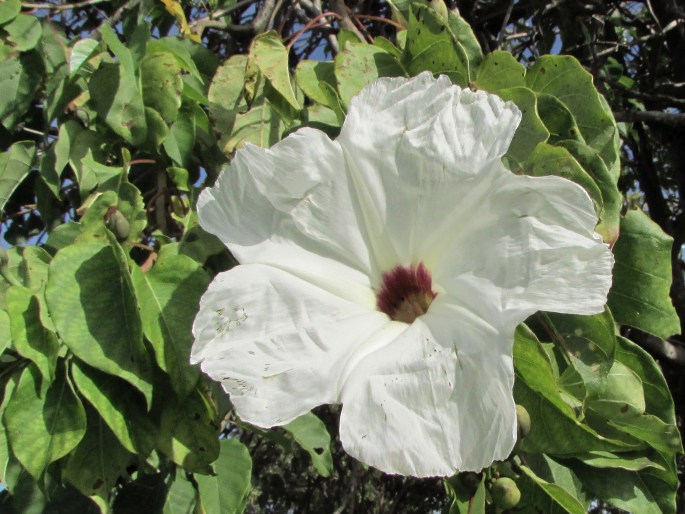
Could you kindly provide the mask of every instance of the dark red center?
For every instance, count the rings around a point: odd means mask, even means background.
[[[429,306],[437,294],[432,289],[432,276],[422,262],[415,266],[399,266],[383,274],[381,287],[377,297],[377,306],[379,310],[385,313],[393,320],[411,323],[418,317],[427,312]]]

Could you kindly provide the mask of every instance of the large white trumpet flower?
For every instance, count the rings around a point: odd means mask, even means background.
[[[241,264],[217,276],[202,299],[194,327],[195,340],[191,359],[227,391],[240,418],[263,428],[285,424],[323,403],[341,404],[340,436],[343,446],[354,457],[385,472],[419,476],[451,475],[457,470],[478,470],[508,456],[516,440],[512,353],[515,327],[537,310],[579,314],[601,313],[611,282],[612,253],[594,231],[597,220],[590,198],[581,187],[563,178],[516,176],[501,163],[522,115],[515,105],[489,93],[459,89],[446,78],[423,74],[412,79],[379,79],[353,99],[339,138],[332,141],[323,132],[305,127],[269,149],[246,145],[213,187],[202,192],[198,204],[201,225],[225,243]]]

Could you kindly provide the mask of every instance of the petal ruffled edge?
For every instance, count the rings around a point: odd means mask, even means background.
[[[540,310],[572,314],[596,314],[603,310],[612,281],[613,254],[594,229],[597,219],[591,199],[582,187],[563,178],[554,176],[538,177],[520,176],[505,171],[483,204],[492,210],[463,237],[456,238],[452,246],[461,250],[462,259],[437,262],[434,271],[435,280],[459,297],[464,304],[492,320],[498,315],[513,323],[522,321],[533,312]],[[444,254],[458,251],[447,249]]]
[[[201,227],[220,238],[242,264],[262,263],[288,270],[301,276],[338,277],[366,286],[372,263],[363,223],[358,214],[340,146],[321,131],[310,128],[302,128],[268,149],[249,144],[238,151],[231,165],[221,173],[215,185],[201,192],[197,206]]]

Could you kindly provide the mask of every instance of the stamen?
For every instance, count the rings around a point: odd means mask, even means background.
[[[377,306],[379,310],[385,313],[394,320],[411,323],[418,317],[426,313],[433,300],[437,295],[432,289],[432,276],[421,261],[417,266],[399,266],[383,274],[381,287],[377,297]]]

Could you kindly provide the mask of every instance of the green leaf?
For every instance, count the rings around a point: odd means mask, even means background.
[[[232,153],[237,149],[243,147],[245,143],[249,142],[262,147],[267,148],[279,141],[282,133],[285,127],[282,119],[268,101],[264,100],[262,104],[256,105],[247,112],[237,115],[230,138],[227,140],[223,149],[227,153]]]
[[[222,439],[220,443],[220,456],[213,465],[215,476],[210,476],[196,474],[194,477],[198,484],[201,503],[205,514],[241,514],[245,508],[251,488],[252,460],[247,448],[238,439]]]
[[[498,50],[495,51],[485,56],[482,63],[479,67],[475,83],[478,88],[493,93],[498,93],[502,89],[525,87],[525,80],[526,68],[516,60],[511,53]]]
[[[641,380],[635,372],[617,360],[611,367],[601,390],[588,398],[588,406],[595,411],[610,420],[621,419],[630,419],[643,413],[645,409],[645,399]]]
[[[89,162],[88,158],[98,162],[104,161],[107,157],[108,152],[103,144],[102,135],[93,130],[84,129],[80,123],[75,120],[69,120],[60,125],[58,138],[55,144],[55,171],[60,175],[66,165],[70,164],[75,173],[82,199],[97,186],[97,177]]]
[[[174,462],[182,466],[189,472],[211,473],[210,464],[216,460],[219,455],[219,427],[216,409],[209,399],[196,388],[191,394],[180,401],[171,390],[165,398],[160,425],[160,430],[157,448]]]
[[[333,62],[325,62],[319,61],[303,60],[298,64],[296,72],[296,77],[298,85],[307,96],[313,100],[333,110],[338,117],[341,125],[344,118],[341,102],[336,90],[335,66]]]
[[[550,133],[549,143],[553,144],[557,144],[562,141],[571,140],[584,142],[576,121],[573,115],[566,105],[554,96],[545,93],[537,92],[538,103],[537,108],[540,118]]]
[[[556,484],[567,492],[577,500],[584,508],[588,508],[593,498],[587,495],[583,489],[581,482],[574,472],[569,466],[567,461],[558,461],[545,454],[529,454],[525,454],[525,463],[538,477],[551,484]],[[540,494],[539,489],[528,481],[521,481],[520,485],[524,487],[528,487],[528,491],[523,491],[524,495],[530,492],[533,499]],[[524,503],[536,503],[529,501],[529,498],[525,498]]]
[[[0,62],[0,90],[2,94],[0,98],[0,121],[7,130],[13,130],[16,124],[25,117],[36,93],[41,86],[44,67],[41,56],[34,50],[20,55],[14,55]]]
[[[585,142],[599,153],[609,169],[613,169],[619,159],[617,141],[617,132],[616,125],[610,110],[606,109],[601,97],[593,83],[592,75],[584,69],[577,59],[571,56],[548,55],[540,58],[533,67],[529,69],[526,75],[526,83],[528,87],[539,93],[545,93],[554,97],[564,104],[572,114]]]
[[[367,85],[371,83],[380,77],[406,76],[405,70],[395,57],[382,49],[368,44],[349,42],[344,49],[337,54],[334,61],[336,78],[338,86],[338,91],[345,106],[349,106],[350,99]]]
[[[147,217],[144,208],[144,203],[140,191],[126,180],[126,175],[123,171],[116,179],[106,184],[101,188],[111,187],[112,189],[100,195],[87,210],[81,221],[81,233],[78,239],[80,243],[94,240],[105,241],[107,237],[105,230],[105,218],[109,209],[115,208],[122,214],[129,223],[130,231],[128,241],[138,241],[142,231],[147,223]]]
[[[91,404],[105,422],[124,448],[130,452],[139,454],[141,458],[145,458],[151,451],[156,443],[157,429],[147,415],[145,404],[137,398],[127,383],[114,376],[100,372],[74,358],[71,368],[74,384],[79,393]]]
[[[113,492],[113,488],[121,477],[128,478],[126,468],[135,462],[136,457],[123,447],[103,420],[94,411],[88,409],[88,430],[74,451],[67,460],[63,475],[64,479],[73,485],[83,494],[87,496],[99,496],[108,502]]]
[[[34,296],[31,290],[22,286],[12,286],[7,291],[7,302],[9,314],[13,346],[19,354],[33,361],[40,372],[43,380],[42,388],[43,390],[54,380],[58,349],[58,342],[55,334],[46,329],[41,322],[40,304],[38,298]]]
[[[0,154],[0,210],[4,209],[6,203],[9,199],[13,192],[26,177],[29,173],[35,156],[35,143],[32,141],[21,141],[12,145],[9,150]]]
[[[562,398],[549,358],[533,334],[526,328],[519,327],[516,332],[514,347],[514,363],[516,376],[514,394],[516,401],[527,409],[531,417],[531,431],[521,443],[521,449],[527,452],[566,455],[599,450],[626,449],[631,448],[630,444],[605,438],[578,420],[575,412]]]
[[[4,310],[0,310],[0,353],[10,346],[11,342],[11,336],[10,319],[8,313]],[[0,457],[0,482],[2,479],[2,460]],[[2,430],[0,430],[0,437],[2,437]],[[2,448],[2,444],[0,444],[0,449]]]
[[[69,72],[71,75],[75,75],[93,55],[99,47],[100,43],[93,39],[82,39],[77,41],[73,48],[72,48],[69,60]]]
[[[143,101],[135,81],[122,72],[122,66],[112,63],[102,63],[89,80],[90,103],[101,119],[117,134],[133,145],[142,144],[145,140],[147,131]]]
[[[671,264],[671,250],[673,239],[662,231],[660,227],[641,211],[629,211],[621,220],[620,236],[614,247],[615,263],[613,273],[613,285],[608,297],[608,302],[617,322],[638,328],[662,338],[666,338],[674,334],[680,333],[680,321],[670,299],[669,293],[672,279]]]
[[[302,107],[295,96],[290,80],[290,74],[288,68],[288,50],[285,48],[278,35],[275,31],[271,31],[257,35],[253,40],[250,48],[249,59],[259,70],[266,78],[272,86],[287,102],[294,110],[298,110]]]
[[[605,242],[612,245],[619,236],[620,212],[623,206],[623,197],[618,189],[617,180],[611,173],[597,152],[590,147],[577,141],[566,140],[558,143],[568,150],[583,168],[593,179],[601,192],[602,204],[599,213],[600,222],[595,230],[602,235]]]
[[[477,38],[470,25],[454,10],[448,10],[447,22],[449,27],[466,55],[469,66],[469,81],[475,80],[480,65],[483,60],[483,53]],[[443,0],[438,1],[444,4]]]
[[[197,217],[193,213],[193,224],[188,226],[184,237],[179,244],[179,253],[190,257],[203,265],[208,257],[226,251],[226,248],[220,240],[215,236],[207,232],[197,224]]]
[[[185,103],[181,108],[176,119],[171,128],[168,135],[165,139],[163,145],[165,150],[171,159],[178,165],[182,167],[188,167],[193,156],[192,153],[195,142],[195,135],[196,131],[195,122],[195,117],[191,107]]]
[[[2,2],[0,2],[0,25],[4,24],[12,20],[20,13],[21,7],[21,0],[5,0]]]
[[[648,444],[652,447],[666,455],[674,455],[683,451],[680,435],[676,426],[665,423],[656,416],[646,414],[644,415],[636,415],[617,418],[608,418],[609,424],[610,425]]]
[[[283,426],[284,429],[289,432],[300,446],[309,453],[314,466],[321,476],[325,477],[329,477],[333,470],[333,462],[330,447],[330,435],[324,423],[314,414],[310,412],[302,416]]]
[[[78,243],[66,247],[59,251],[51,263],[46,294],[49,310],[61,338],[73,353],[86,363],[106,373],[121,377],[143,393],[149,406],[151,399],[151,363],[143,343],[142,328],[126,262],[122,262],[111,247],[98,243]]]
[[[245,70],[248,58],[244,55],[234,55],[218,68],[213,78],[208,92],[209,110],[215,129],[222,137],[224,141],[230,136],[237,112],[246,105],[243,95]]]
[[[590,452],[590,453],[576,456],[577,459],[588,466],[601,469],[621,469],[629,471],[639,471],[650,467],[662,470],[665,468],[651,459],[642,452],[626,453],[615,454],[608,452]]]
[[[540,478],[528,466],[521,466],[521,470],[534,486],[533,490],[536,494],[532,498],[526,494],[526,499],[534,505],[538,509],[548,514],[564,513],[573,514],[586,514],[586,509],[576,498],[563,488],[556,484],[550,483]]]
[[[606,469],[593,467],[579,463],[572,465],[575,473],[582,481],[589,494],[593,496],[627,511],[642,514],[675,514],[676,510],[675,496],[678,483],[674,458],[668,460],[659,457],[656,463],[666,471],[651,467],[635,471],[613,468],[610,472]]]
[[[153,39],[148,42],[147,50],[149,54],[160,52],[169,52],[174,56],[181,67],[190,72],[193,77],[197,79],[202,83],[204,80],[201,72],[195,63],[189,50],[185,45],[183,40],[176,37],[166,37],[159,39]]]
[[[183,475],[180,469],[176,472],[175,480],[170,485],[167,494],[166,500],[163,509],[162,514],[193,514],[197,500],[197,491],[191,482]]]
[[[86,429],[86,419],[84,410],[67,379],[64,367],[60,366],[54,380],[45,394],[41,398],[39,385],[40,380],[38,370],[30,364],[23,372],[20,380],[4,412],[3,421],[13,453],[29,473],[38,481],[47,465],[66,455],[74,449],[82,438]]]
[[[135,83],[136,75],[135,71],[136,67],[134,63],[132,53],[119,39],[113,28],[109,24],[103,23],[99,29],[103,39],[113,53],[118,59],[124,73],[125,79],[131,83]]]
[[[447,74],[454,83],[466,88],[469,82],[469,65],[466,52],[456,36],[448,26],[446,20],[433,10],[417,3],[410,10],[409,25],[402,63],[411,77],[423,71],[430,71],[434,74]]]
[[[398,59],[400,59],[402,55],[402,51],[389,40],[382,36],[378,36],[374,38],[374,39],[372,44],[382,49],[392,55]]]
[[[198,309],[200,298],[208,286],[210,279],[199,263],[184,255],[167,255],[163,249],[157,262],[150,272],[144,273],[136,266],[133,271],[133,285],[140,305],[146,307],[140,311],[145,335],[152,344],[159,367],[170,375],[172,386],[179,397],[183,398],[194,388],[199,376],[198,368],[189,364],[190,350],[193,340],[191,328]]]
[[[169,128],[159,112],[151,107],[145,106],[145,120],[147,128],[146,140],[143,146],[149,149],[154,153],[159,153],[159,148],[166,140],[169,134]]]
[[[35,16],[19,14],[9,23],[3,26],[2,29],[7,32],[7,39],[14,46],[17,51],[24,52],[35,48],[41,39],[42,29],[39,19]]]
[[[166,123],[173,123],[176,119],[181,103],[181,98],[183,90],[183,81],[181,77],[181,69],[174,55],[168,52],[160,52],[147,55],[140,64],[140,70],[143,98],[145,105],[153,108],[158,111]]]
[[[605,309],[604,313],[590,316],[569,315],[550,313],[545,315],[550,324],[556,340],[563,344],[563,348],[575,362],[581,361],[584,365],[592,368],[595,373],[602,376],[607,376],[614,363],[614,358],[616,347],[615,323],[609,310]]]
[[[673,399],[667,383],[655,360],[643,349],[631,341],[620,336],[617,338],[618,344],[616,354],[616,359],[638,374],[642,382],[645,400],[645,412],[656,416],[663,421],[671,425],[676,425],[676,420]]]
[[[502,89],[496,92],[504,100],[513,101],[522,113],[522,119],[515,133],[505,157],[511,169],[517,171],[526,165],[526,160],[534,158],[533,153],[539,143],[546,141],[549,137],[549,133],[537,114],[537,97],[530,89],[523,87],[513,87],[506,89]]]

